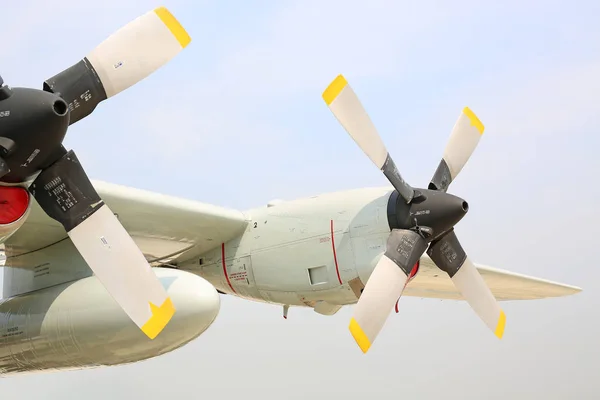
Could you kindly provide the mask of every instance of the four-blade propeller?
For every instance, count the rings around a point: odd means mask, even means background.
[[[160,7],[141,16],[115,32],[79,62],[44,82],[43,90],[2,86],[0,90],[0,108],[5,112],[0,120],[0,165],[0,182],[29,185],[29,190],[46,214],[61,223],[80,254],[107,290],[133,321],[152,340],[162,331],[175,313],[175,309],[166,291],[156,277],[141,251],[113,213],[98,195],[74,152],[65,150],[62,143],[69,126],[91,114],[98,104],[137,83],[168,62],[192,41],[185,30],[166,8]]]
[[[61,145],[68,127],[92,113],[98,104],[137,83],[168,62],[190,43],[191,38],[167,8],[160,7],[139,17],[114,33],[79,62],[44,82],[43,90],[7,87],[0,77],[0,103],[3,113],[0,119],[0,182],[23,183],[33,180],[28,189],[47,214],[62,224],[73,243],[94,273],[123,309],[148,337],[155,338],[167,324],[175,312],[172,302],[133,240],[95,190],[73,151],[68,151]],[[385,252],[374,269],[355,308],[349,329],[362,351],[366,353],[382,328],[396,301],[400,298],[418,260],[426,252],[437,266],[448,274],[459,291],[484,322],[501,338],[504,330],[505,315],[479,273],[462,248],[453,227],[468,212],[466,201],[445,192],[461,171],[479,142],[484,127],[472,111],[465,107],[454,127],[440,163],[427,189],[414,188],[403,179],[364,108],[344,77],[340,74],[323,93],[323,99],[342,126],[394,187],[398,197],[397,227],[391,231]]]
[[[363,151],[386,176],[398,194],[395,228],[391,232],[387,242],[386,250],[375,267],[354,309],[349,328],[360,349],[366,353],[383,327],[397,300],[402,294],[420,257],[426,252],[437,266],[447,273],[458,290],[488,327],[501,339],[504,331],[505,316],[494,296],[460,244],[453,228],[468,211],[468,204],[463,200],[446,192],[450,184],[460,172],[477,146],[484,129],[483,125],[469,108],[465,108],[454,127],[440,163],[427,189],[414,188],[403,179],[368,115],[356,95],[343,76],[339,74],[323,93],[323,99],[339,122]]]

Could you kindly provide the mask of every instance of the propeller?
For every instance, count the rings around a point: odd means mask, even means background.
[[[175,17],[165,7],[159,7],[141,16],[118,30],[77,63],[44,82],[42,90],[6,86],[0,77],[0,167],[0,183],[26,186],[47,215],[61,223],[77,250],[107,290],[132,320],[150,339],[154,339],[164,328],[175,313],[173,303],[138,247],[114,214],[98,195],[74,151],[65,149],[62,143],[69,126],[91,114],[99,103],[134,85],[168,62],[190,43],[191,39]]]
[[[414,275],[421,256],[426,252],[437,267],[448,274],[455,286],[476,313],[498,338],[502,338],[506,318],[497,301],[474,265],[462,247],[454,231],[454,226],[468,213],[468,202],[447,192],[448,187],[457,177],[475,149],[484,130],[484,126],[469,108],[464,108],[452,131],[441,160],[427,189],[414,188],[403,179],[370,118],[353,90],[343,76],[339,74],[323,93],[323,99],[336,118],[361,149],[384,174],[395,189],[389,201],[394,205],[388,214],[391,231],[387,241],[385,253],[380,258],[366,284],[354,309],[348,329],[363,352],[367,352],[383,327],[395,304],[401,296],[407,284]]]

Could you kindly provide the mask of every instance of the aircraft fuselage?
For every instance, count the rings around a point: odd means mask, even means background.
[[[384,250],[389,233],[388,210],[392,188],[369,188],[320,195],[302,199],[278,203],[246,212],[250,221],[243,235],[218,247],[200,258],[181,265],[181,268],[198,274],[208,280],[221,292],[257,301],[293,306],[311,307],[323,314],[334,314],[341,306],[355,303],[374,266]]]

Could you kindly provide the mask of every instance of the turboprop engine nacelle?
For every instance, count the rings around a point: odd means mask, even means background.
[[[16,186],[0,186],[0,243],[4,242],[20,228],[26,220],[30,212],[31,204],[29,192],[24,188]]]
[[[166,327],[154,340],[150,340],[128,317],[106,290],[95,276],[17,296],[0,301],[0,375],[55,370],[64,370],[116,365],[130,363],[154,357],[171,351],[182,346],[197,337],[213,323],[220,309],[220,298],[216,290],[209,282],[198,276],[182,271],[163,268],[154,268],[155,273],[167,291],[176,309],[174,316]]]

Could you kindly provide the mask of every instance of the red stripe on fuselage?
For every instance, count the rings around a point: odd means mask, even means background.
[[[336,271],[337,277],[340,284],[342,286],[342,282],[339,270],[335,245],[334,236],[334,222],[332,219],[330,222],[331,240],[334,260]]]
[[[228,285],[235,294],[236,292],[232,285],[228,276],[225,259],[225,245],[226,244],[222,243],[222,247],[221,251],[222,255],[222,262],[223,272],[226,279]]]

